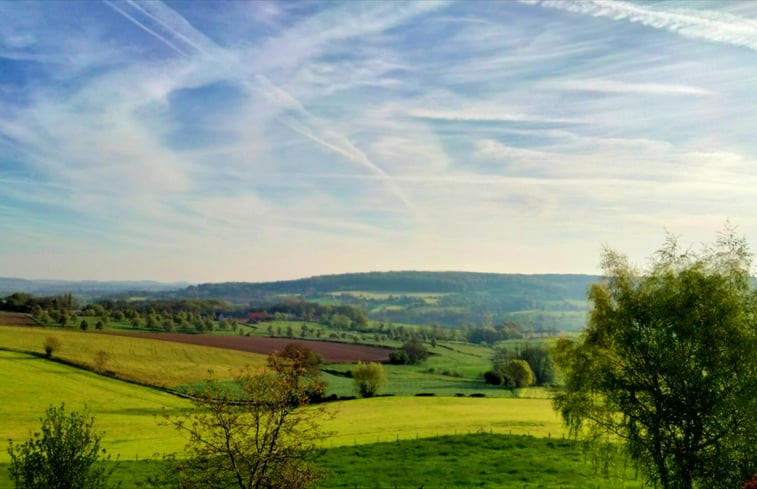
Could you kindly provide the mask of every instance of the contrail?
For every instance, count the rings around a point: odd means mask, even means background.
[[[521,0],[522,3],[557,9],[597,17],[609,18],[616,21],[623,20],[677,33],[687,37],[740,46],[757,51],[757,21],[734,15],[710,10],[679,9],[661,10],[649,7],[645,4],[636,4],[619,0],[594,0],[574,1],[552,0]]]
[[[165,38],[159,34],[138,21],[133,17],[117,6],[109,0],[103,0],[105,4],[148,33],[159,40],[172,49],[183,56],[189,55],[175,45]]]
[[[279,108],[294,110],[305,120],[298,124],[281,116],[277,117],[278,121],[296,133],[362,167],[381,177],[390,190],[414,215],[418,215],[417,209],[404,194],[392,177],[372,161],[345,136],[336,132],[322,128],[322,123],[306,109],[302,103],[289,93],[273,83],[265,76],[258,74],[254,76],[255,83],[251,82],[246,75],[248,69],[235,56],[196,29],[178,13],[161,3],[140,4],[132,0],[125,0],[128,5],[169,33],[173,38],[195,51],[218,60],[218,56],[223,56],[225,62],[235,65],[235,73],[238,79],[246,88],[262,95]],[[112,8],[129,20],[159,40],[184,56],[190,56],[164,36],[149,28],[113,4],[111,0],[103,0]]]

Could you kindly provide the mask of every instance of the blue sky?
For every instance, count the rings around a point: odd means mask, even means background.
[[[754,245],[757,229],[757,2],[494,1],[429,2],[146,2],[109,0],[102,2],[0,2],[0,275],[32,278],[257,281],[371,270],[460,270],[517,273],[597,273],[601,247],[614,247],[641,264],[663,241],[666,229],[689,243],[712,241],[727,219]]]

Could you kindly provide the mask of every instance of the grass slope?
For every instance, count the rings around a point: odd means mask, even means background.
[[[428,439],[385,443],[330,449],[317,462],[329,475],[317,486],[322,489],[358,489],[475,488],[520,489],[550,488],[575,489],[581,488],[602,489],[642,488],[641,482],[634,479],[634,472],[621,465],[608,478],[596,475],[592,465],[586,461],[578,445],[564,440],[551,440],[520,436],[478,434],[466,436],[451,436]]]
[[[523,489],[550,488],[573,489],[640,489],[642,485],[632,470],[621,463],[606,477],[597,474],[577,444],[562,440],[550,440],[521,436],[477,434],[479,435],[452,436],[328,449],[315,462],[327,474],[316,487],[323,489],[413,489],[421,487],[428,489],[464,489],[472,488]],[[136,487],[150,475],[163,469],[160,461],[120,461],[113,476],[114,481],[120,481],[124,488]],[[0,463],[0,489],[12,489],[4,466]]]
[[[159,425],[155,415],[181,413],[191,405],[188,401],[157,390],[138,386],[33,356],[14,352],[0,351],[0,391],[4,400],[0,404],[0,463],[9,461],[6,444],[9,437],[19,442],[28,439],[32,430],[37,429],[47,407],[65,402],[66,406],[74,410],[81,410],[86,406],[95,417],[96,430],[104,431],[103,445],[110,452],[126,460],[151,457],[156,453],[179,450],[183,445],[183,441],[171,428]]]
[[[201,381],[209,378],[209,370],[213,370],[216,377],[231,378],[232,374],[247,365],[254,366],[264,366],[266,356],[230,350],[169,342],[119,336],[57,328],[33,328],[2,326],[0,330],[0,347],[42,354],[45,339],[52,336],[60,339],[60,349],[54,353],[54,357],[93,369],[97,352],[104,351],[109,356],[104,368],[113,372],[117,377],[146,384],[168,387]]]
[[[449,435],[481,432],[488,433],[513,434],[560,438],[564,432],[560,419],[552,409],[550,399],[513,399],[434,397],[381,397],[328,404],[328,409],[334,418],[322,421],[323,430],[335,433],[326,443],[327,447],[413,439]]]

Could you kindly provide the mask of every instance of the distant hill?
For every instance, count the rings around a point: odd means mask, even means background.
[[[213,283],[190,286],[184,289],[159,294],[165,298],[220,299],[243,305],[265,305],[291,297],[304,300],[334,303],[349,303],[364,308],[371,319],[405,323],[424,324],[437,323],[444,326],[495,324],[510,321],[538,330],[574,330],[583,328],[587,309],[586,296],[589,285],[598,280],[598,276],[549,274],[536,275],[459,272],[436,272],[401,271],[327,275],[295,280],[259,283],[237,282]]]
[[[0,277],[0,297],[17,292],[22,292],[42,296],[69,293],[80,296],[88,296],[97,297],[114,294],[121,294],[131,292],[140,292],[153,293],[186,288],[189,284],[185,282],[175,283],[163,283],[155,281],[76,281],[54,280],[35,280]]]

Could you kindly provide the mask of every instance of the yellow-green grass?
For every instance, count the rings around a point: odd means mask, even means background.
[[[9,462],[6,445],[9,438],[18,442],[28,440],[32,431],[37,429],[47,407],[65,402],[67,409],[83,410],[86,405],[91,415],[95,417],[95,429],[104,432],[103,445],[109,452],[123,460],[132,460],[152,457],[156,453],[174,452],[181,449],[185,443],[172,427],[160,425],[161,414],[177,414],[190,407],[189,401],[157,390],[128,383],[23,353],[0,351],[0,391],[2,399],[0,409],[0,463]]]
[[[4,348],[43,354],[45,338],[54,337],[60,341],[60,348],[53,353],[53,357],[90,368],[95,368],[95,357],[101,350],[108,355],[103,368],[120,378],[147,384],[168,387],[198,382],[207,379],[211,369],[216,378],[231,378],[235,372],[246,366],[263,367],[266,356],[225,349],[131,337],[53,328],[8,327],[0,327],[0,348]]]
[[[382,397],[369,399],[340,402],[327,405],[327,410],[333,414],[333,419],[325,419],[322,424],[324,430],[334,433],[327,442],[327,446],[339,446],[401,440],[448,435],[483,432],[488,433],[531,435],[537,437],[562,437],[565,432],[558,415],[552,409],[551,401],[547,399],[508,399],[433,397]]]

